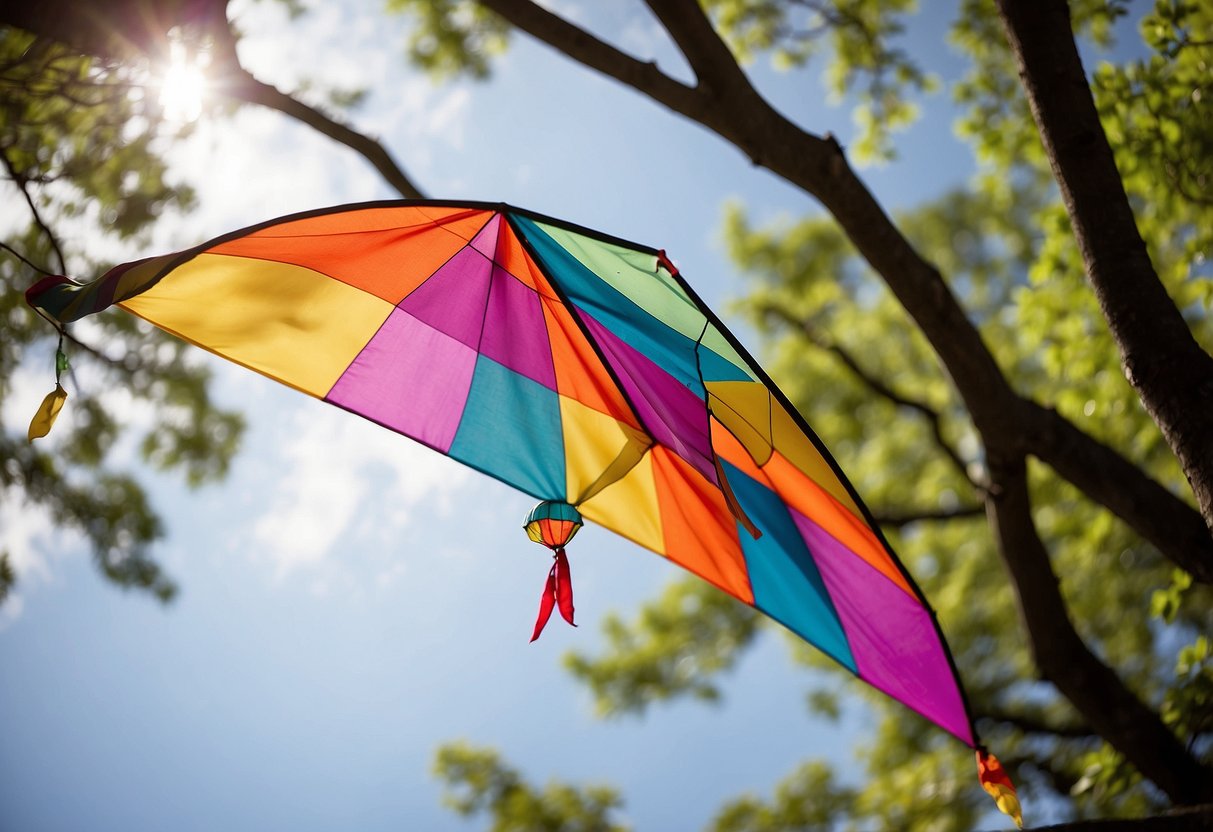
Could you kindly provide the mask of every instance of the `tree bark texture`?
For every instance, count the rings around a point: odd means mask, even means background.
[[[1071,622],[1045,547],[1032,520],[1025,458],[1020,454],[991,448],[988,457],[992,487],[986,503],[999,548],[1017,592],[1020,612],[1037,668],[1075,706],[1096,733],[1110,743],[1177,804],[1190,805],[1213,801],[1213,772],[1198,762],[1162,721],[1159,715],[1127,688],[1117,674],[1090,651]]]
[[[1071,222],[1089,280],[1120,351],[1125,374],[1176,455],[1195,494],[1207,527],[1213,528],[1213,375],[1213,358],[1200,347],[1158,277],[1138,229],[1110,146],[1101,124],[1073,36],[1068,3],[1031,0],[998,0],[998,8],[1020,71],[1020,77]]]

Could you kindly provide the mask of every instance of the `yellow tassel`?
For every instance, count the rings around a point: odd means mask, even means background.
[[[31,442],[37,438],[45,437],[51,430],[67,398],[67,394],[63,387],[57,383],[55,389],[44,398],[38,410],[30,424],[28,432],[28,441]]]
[[[1017,828],[1022,829],[1023,825],[1021,806],[1015,793],[1002,787],[993,786],[986,789],[992,796],[998,809],[1013,820]]]

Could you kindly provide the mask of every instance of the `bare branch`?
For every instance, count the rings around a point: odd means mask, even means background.
[[[1045,463],[1094,501],[1108,509],[1159,550],[1162,554],[1202,583],[1213,583],[1213,540],[1200,514],[1113,449],[1087,434],[1054,410],[1021,397],[1011,409],[1015,414],[1022,448]]]
[[[67,328],[63,327],[61,331],[65,339],[94,358],[112,369],[118,370],[128,374],[137,370],[142,366],[142,362],[132,362],[129,358],[123,359],[118,359],[109,355],[102,350],[80,339],[71,333]]]
[[[334,119],[330,116],[269,84],[262,82],[241,66],[235,51],[235,40],[229,29],[216,34],[216,52],[219,66],[226,75],[217,88],[220,93],[236,101],[260,105],[287,115],[353,150],[369,162],[391,187],[406,198],[423,198],[424,194],[378,141]]]
[[[51,274],[49,270],[34,263],[13,247],[4,242],[0,241],[0,249],[7,251],[28,267],[41,274]]]
[[[31,213],[34,222],[47,239],[58,261],[59,273],[62,274],[66,272],[66,261],[63,251],[55,234],[43,219],[27,187],[27,179],[20,173],[16,169],[8,155],[6,147],[0,147],[0,158],[11,179],[20,190]]]
[[[646,0],[647,4],[674,41],[688,62],[700,83],[700,87],[720,96],[739,93],[751,96],[756,94],[729,47],[719,35],[696,0]]]
[[[223,88],[224,92],[234,99],[267,107],[292,117],[334,140],[349,147],[367,160],[394,189],[406,198],[424,198],[424,193],[403,171],[385,148],[377,141],[338,122],[316,109],[241,70],[242,75],[236,83]]]
[[[995,706],[984,708],[974,714],[974,719],[978,721],[987,720],[1003,724],[1026,734],[1039,734],[1071,739],[1097,738],[1095,732],[1088,726],[1079,722],[1071,722],[1059,724],[1038,713],[1034,713],[1027,710],[1013,711]]]
[[[970,505],[947,509],[933,509],[911,510],[900,512],[887,512],[873,511],[873,518],[877,524],[887,528],[901,528],[917,522],[932,522],[974,518],[984,516],[986,510],[980,505]]]

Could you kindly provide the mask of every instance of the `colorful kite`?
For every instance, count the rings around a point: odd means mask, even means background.
[[[564,547],[584,516],[681,566],[788,627],[862,679],[976,748],[976,737],[950,654],[929,606],[829,453],[776,386],[678,274],[664,253],[501,204],[404,201],[353,205],[289,216],[229,234],[188,250],[117,267],[83,287],[61,277],[45,278],[27,293],[30,303],[63,324],[115,304],[189,342],[416,440],[543,501],[527,520],[530,535],[556,552],[535,636],[556,605],[571,624],[572,596]]]

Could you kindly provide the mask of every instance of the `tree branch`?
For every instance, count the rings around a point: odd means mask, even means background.
[[[1121,354],[1125,374],[1173,450],[1195,494],[1207,526],[1213,528],[1213,402],[1213,358],[1200,347],[1159,278],[1140,235],[1109,143],[1100,121],[1073,36],[1068,3],[1039,3],[998,0],[999,12],[1020,70],[1020,77],[1071,222],[1089,280]]]
[[[1119,819],[1081,820],[1035,828],[1035,832],[1207,832],[1213,825],[1213,807],[1202,806],[1183,809],[1173,809],[1161,814],[1130,819]]]
[[[1088,726],[1080,722],[1058,724],[1050,720],[1042,714],[1028,711],[1014,712],[995,706],[983,708],[973,716],[976,721],[989,720],[1012,728],[1023,733],[1045,735],[1069,739],[1086,739],[1097,738],[1095,732]]]
[[[511,24],[576,61],[645,95],[671,109],[696,121],[700,121],[705,117],[708,101],[700,91],[679,82],[659,70],[655,62],[643,62],[625,53],[529,0],[480,0],[481,4],[495,12]]]
[[[912,510],[900,512],[873,512],[873,518],[879,526],[891,528],[900,528],[914,523],[928,521],[945,521],[957,519],[971,518],[983,516],[986,510],[980,505],[971,505],[947,509],[934,509]]]
[[[697,0],[646,0],[646,3],[676,44],[698,79],[701,89],[706,87],[709,94],[722,96],[732,94],[757,95],[739,65],[735,56],[713,26]]]
[[[216,34],[216,59],[223,77],[217,88],[221,94],[236,101],[260,105],[287,115],[353,150],[369,162],[390,186],[406,198],[424,198],[424,193],[405,173],[391,155],[378,141],[335,120],[321,111],[266,83],[259,80],[240,64],[235,47],[235,37],[226,26],[223,31]]]
[[[992,487],[986,504],[1003,560],[1016,590],[1020,613],[1036,665],[1044,678],[1052,682],[1086,718],[1095,731],[1129,759],[1140,772],[1163,790],[1174,803],[1188,805],[1213,801],[1213,772],[1198,762],[1153,710],[1141,702],[1124,684],[1120,677],[1092,653],[1073,627],[1046,549],[1032,519],[1025,458],[1020,453],[990,446],[988,456]]]
[[[1090,498],[1116,515],[1169,559],[1202,583],[1213,584],[1213,540],[1200,514],[1114,450],[1082,431],[1060,414],[1033,401],[1021,398],[1015,407],[1024,450],[1041,460]]]
[[[27,179],[16,170],[14,165],[8,155],[7,148],[0,147],[0,158],[11,179],[20,190],[30,211],[34,222],[47,239],[57,260],[60,274],[66,273],[66,260],[62,249],[56,236],[48,225],[43,219],[27,187]]]
[[[0,249],[7,251],[28,267],[40,274],[51,274],[49,270],[34,263],[14,248],[6,243],[0,241]]]
[[[132,361],[132,353],[128,353],[126,357],[122,359],[114,358],[99,348],[80,339],[71,333],[67,328],[63,327],[61,331],[65,339],[101,363],[113,369],[129,375],[138,371],[144,367],[144,363],[136,359]]]

